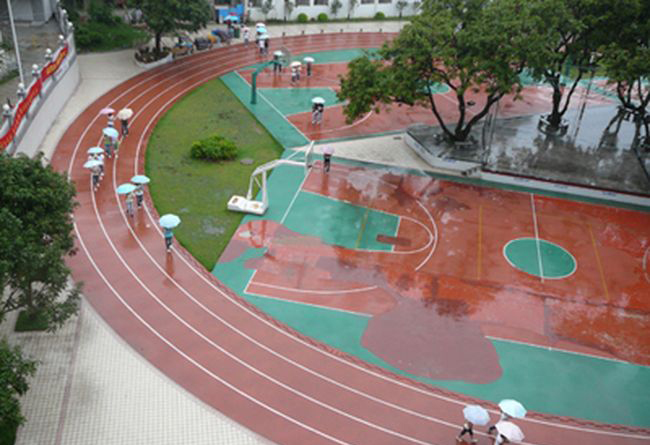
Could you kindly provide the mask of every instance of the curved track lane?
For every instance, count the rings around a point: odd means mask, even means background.
[[[420,384],[359,361],[305,337],[266,316],[226,288],[179,247],[167,256],[154,209],[147,195],[145,210],[130,221],[114,191],[116,185],[143,171],[144,148],[155,123],[175,101],[199,85],[232,70],[260,61],[254,49],[236,45],[198,54],[138,75],[115,88],[88,107],[61,138],[52,162],[56,169],[67,172],[77,185],[79,205],[74,217],[79,253],[69,260],[75,280],[84,282],[85,295],[96,310],[139,353],[195,396],[257,433],[279,444],[452,444],[461,424],[461,407],[469,398]],[[650,430],[605,425],[533,413],[520,423],[530,444],[650,444]],[[97,112],[106,105],[120,108],[128,106],[136,110],[127,139],[122,143],[119,159],[107,160],[105,177],[97,194],[91,192],[88,174],[82,167],[88,147],[96,145],[105,120]],[[295,54],[344,48],[377,47],[392,35],[367,33],[302,36],[272,40],[272,46],[285,45]]]

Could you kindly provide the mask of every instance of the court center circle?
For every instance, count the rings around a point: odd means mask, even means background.
[[[577,262],[573,255],[561,246],[546,240],[533,238],[519,238],[510,241],[503,247],[503,253],[506,259],[511,266],[526,273],[543,278],[554,279],[560,279],[565,278],[573,274],[577,267]]]

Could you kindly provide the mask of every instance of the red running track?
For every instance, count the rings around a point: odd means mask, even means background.
[[[248,428],[279,444],[334,444],[349,445],[452,444],[462,421],[461,408],[470,398],[424,385],[361,362],[298,334],[266,316],[233,293],[177,246],[169,256],[165,251],[154,208],[147,196],[145,209],[132,222],[126,215],[114,187],[143,171],[145,146],[158,119],[182,96],[206,81],[260,60],[254,49],[236,45],[197,54],[136,76],[113,89],[88,107],[75,121],[61,139],[51,163],[56,169],[67,172],[77,185],[79,205],[74,217],[79,253],[69,260],[75,280],[84,282],[85,295],[96,310],[133,348],[168,376],[197,397]],[[527,434],[527,444],[650,444],[650,431],[530,413],[530,417],[518,422]],[[82,167],[87,148],[97,144],[104,122],[98,110],[109,105],[115,108],[130,107],[136,111],[129,135],[122,145],[119,159],[107,160],[106,175],[98,192],[91,193],[88,174]],[[272,47],[285,44],[294,54],[342,48],[377,47],[391,35],[364,33],[303,36],[272,40]]]

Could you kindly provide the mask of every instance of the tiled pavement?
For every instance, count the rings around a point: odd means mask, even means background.
[[[21,345],[28,355],[40,361],[36,376],[31,382],[31,389],[22,401],[23,412],[29,421],[19,429],[17,445],[69,445],[186,444],[193,445],[206,444],[251,445],[269,442],[229,420],[182,389],[143,359],[111,330],[85,301],[78,316],[71,320],[58,333],[18,334],[11,332],[16,318],[14,313],[0,327],[0,334],[9,336],[10,341]],[[133,63],[132,50],[79,56],[82,82],[50,130],[40,149],[49,157],[66,128],[87,105],[104,93],[141,70]],[[388,136],[368,144],[358,141],[337,143],[337,156],[346,154],[355,159],[377,160],[416,169],[420,161],[406,150],[394,150],[395,136]],[[403,22],[367,22],[366,23],[297,25],[269,27],[271,36],[307,33],[336,32],[342,28],[349,31],[396,31]],[[364,156],[363,147],[373,147]],[[386,151],[377,151],[379,147],[385,147]]]

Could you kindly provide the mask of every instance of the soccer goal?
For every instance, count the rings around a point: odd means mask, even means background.
[[[254,170],[250,177],[249,186],[246,196],[234,195],[229,200],[227,206],[229,210],[259,215],[263,215],[266,211],[269,205],[269,201],[267,187],[267,175],[275,168],[281,165],[291,165],[305,168],[305,174],[308,174],[309,170],[313,164],[313,156],[314,142],[312,141],[305,151],[304,159],[301,161],[289,159],[277,159],[259,166]],[[261,201],[252,198],[257,190],[257,195],[261,194]]]

